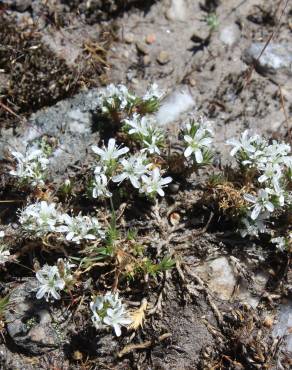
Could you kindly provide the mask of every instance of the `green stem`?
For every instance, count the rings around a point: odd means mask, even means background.
[[[112,213],[112,218],[111,223],[113,228],[116,229],[116,213],[115,211],[112,197],[108,198],[110,199],[110,205]]]

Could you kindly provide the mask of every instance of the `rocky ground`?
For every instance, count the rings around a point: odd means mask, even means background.
[[[291,136],[292,88],[292,6],[290,1],[254,0],[201,0],[122,1],[8,0],[0,2],[0,156],[1,164],[0,210],[1,224],[17,229],[16,209],[27,200],[27,194],[16,189],[6,174],[8,149],[23,150],[30,141],[46,135],[58,144],[52,162],[51,175],[56,190],[67,178],[79,178],[90,161],[89,147],[101,139],[98,127],[97,96],[99,89],[110,83],[123,83],[138,94],[143,94],[150,82],[155,82],[168,93],[156,117],[174,142],[183,122],[194,114],[204,115],[212,121],[215,133],[216,167],[224,166],[229,158],[225,141],[249,128],[268,137],[288,141]],[[196,185],[207,179],[204,171],[190,186],[181,186],[178,177],[171,187],[168,201],[162,201],[158,219],[152,220],[131,209],[123,222],[131,222],[151,238],[152,246],[167,241],[167,249],[176,259],[176,266],[165,274],[147,293],[149,308],[144,327],[122,339],[114,339],[110,334],[98,335],[82,315],[82,301],[77,307],[58,304],[53,307],[44,302],[37,302],[32,294],[36,281],[31,271],[37,252],[24,253],[18,265],[12,263],[1,270],[0,297],[10,294],[10,305],[1,318],[3,325],[0,341],[0,361],[2,369],[287,369],[291,367],[292,344],[292,278],[289,253],[277,254],[264,239],[256,241],[241,238],[221,222],[210,206],[200,203],[202,188]],[[188,226],[179,230],[168,220],[174,211],[183,220],[188,220]],[[141,291],[130,298],[136,305],[143,297]],[[17,252],[24,246],[20,237],[13,249]],[[83,199],[79,209],[86,209],[91,206]]]

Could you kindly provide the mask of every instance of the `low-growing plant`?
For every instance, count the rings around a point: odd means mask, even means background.
[[[81,277],[96,278],[95,285],[90,285],[92,300],[89,305],[93,324],[97,330],[112,328],[118,337],[123,326],[136,330],[147,316],[147,304],[143,304],[133,323],[133,317],[118,293],[122,294],[139,281],[143,287],[149,280],[153,286],[160,284],[160,275],[172,269],[176,264],[174,254],[167,247],[155,255],[145,232],[148,222],[155,233],[161,233],[165,239],[167,227],[161,219],[158,208],[160,199],[166,197],[165,208],[174,202],[168,195],[168,188],[173,180],[170,174],[177,180],[175,171],[173,176],[170,158],[174,158],[181,168],[180,174],[186,183],[208,166],[212,166],[214,133],[211,123],[201,117],[195,117],[185,124],[178,137],[180,149],[175,156],[170,156],[167,147],[167,133],[157,122],[153,112],[157,111],[163,95],[154,83],[143,97],[138,97],[122,85],[110,85],[98,95],[98,111],[101,117],[106,117],[109,123],[117,134],[91,146],[91,158],[81,189],[89,189],[90,208],[72,201],[76,196],[71,180],[66,180],[57,193],[58,199],[53,197],[36,197],[34,192],[28,204],[18,212],[22,237],[37,245],[48,245],[47,240],[51,240],[54,247],[66,254],[66,260],[50,256],[50,261],[35,269],[38,286],[36,292],[37,299],[60,300],[63,295],[77,292],[84,283]],[[233,221],[229,225],[237,225],[236,231],[243,237],[257,238],[262,234],[269,234],[270,243],[283,253],[291,250],[291,233],[288,228],[275,229],[279,216],[288,215],[292,207],[292,164],[291,149],[288,144],[275,141],[270,142],[263,137],[244,131],[239,139],[231,139],[226,142],[231,148],[230,156],[235,158],[237,165],[232,171],[227,167],[210,176],[207,184],[201,190],[204,195],[200,201],[217,213]],[[37,146],[28,147],[25,153],[11,152],[17,163],[10,175],[35,187],[43,186],[48,180],[46,176],[53,148],[44,140]],[[123,213],[120,198],[126,199],[126,206],[142,199],[146,218],[138,221],[144,225],[139,230],[126,224],[127,217]],[[0,230],[0,266],[12,260],[4,238],[4,232]],[[127,147],[120,141],[121,137],[127,138]],[[171,220],[171,232],[176,229]]]

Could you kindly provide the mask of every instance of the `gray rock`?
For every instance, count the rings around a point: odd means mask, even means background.
[[[23,350],[35,355],[44,353],[52,350],[58,347],[61,344],[60,335],[53,325],[53,321],[50,313],[48,304],[43,300],[37,300],[35,296],[37,287],[37,280],[29,280],[25,283],[20,285],[11,293],[10,298],[11,305],[9,307],[5,312],[5,319],[7,323],[7,331],[14,343]]]
[[[169,20],[176,21],[182,21],[186,20],[188,14],[186,0],[171,0],[170,3],[170,5],[167,11],[166,12],[166,16]]]
[[[258,43],[252,43],[250,47],[245,50],[243,57],[244,61],[249,64],[254,63],[259,73],[266,75],[274,75],[276,82],[282,83],[287,81],[287,77],[292,77],[292,45],[287,43],[277,44],[279,43],[270,43],[266,48],[261,56],[260,55],[265,45],[262,41]]]
[[[157,120],[160,125],[166,125],[169,123],[174,122],[180,117],[182,113],[190,111],[195,106],[195,102],[193,97],[189,89],[181,86],[179,87],[163,100],[162,104],[157,113]]]
[[[253,283],[252,287],[253,291],[249,291],[249,285],[247,281],[243,279],[242,280],[240,284],[238,292],[237,297],[240,301],[246,303],[255,309],[258,305],[260,301],[260,299],[265,290],[266,285],[269,277],[269,274],[264,272],[258,272],[252,277]]]
[[[292,355],[292,302],[291,300],[282,304],[280,307],[277,318],[277,321],[272,331],[273,337],[281,338],[285,338],[284,339],[282,346],[282,350],[283,349],[285,353]]]
[[[15,136],[12,136],[10,131],[1,130],[1,134],[3,139],[0,143],[0,158],[5,156],[6,148],[15,149],[24,152],[27,145],[44,135],[50,136],[56,139],[57,145],[50,162],[50,175],[56,182],[61,181],[65,170],[70,166],[80,161],[84,161],[88,153],[91,144],[98,142],[99,136],[98,132],[92,133],[92,127],[94,120],[94,112],[97,107],[97,100],[98,90],[94,89],[89,91],[80,93],[73,98],[64,100],[51,107],[39,111],[30,117],[28,123],[19,125]]]
[[[221,30],[219,38],[225,45],[229,46],[233,46],[239,40],[241,33],[239,27],[235,24],[234,23],[225,27]]]

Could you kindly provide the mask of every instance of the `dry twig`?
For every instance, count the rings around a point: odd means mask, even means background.
[[[170,333],[165,333],[157,338],[157,340],[146,341],[142,343],[135,344],[131,344],[126,346],[119,352],[118,352],[117,356],[120,358],[131,352],[135,351],[136,350],[149,348],[156,344],[156,343],[161,342],[168,338],[172,336],[172,334]]]

